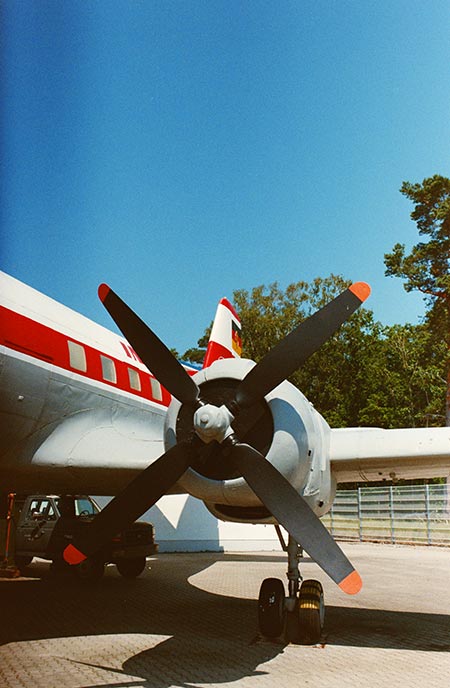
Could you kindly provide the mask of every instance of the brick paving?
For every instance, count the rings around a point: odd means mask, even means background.
[[[137,580],[123,580],[111,566],[102,581],[92,585],[65,578],[54,578],[45,562],[34,561],[26,578],[0,580],[0,688],[81,688],[130,687],[161,688],[200,686],[237,686],[244,688],[347,687],[362,682],[369,688],[392,686],[399,688],[448,688],[450,680],[450,549],[346,543],[343,547],[362,575],[365,585],[359,596],[347,597],[306,557],[301,566],[303,577],[320,579],[325,588],[327,615],[321,644],[312,647],[265,641],[259,637],[256,624],[256,598],[263,577],[285,577],[286,563],[283,553],[162,554],[149,562],[149,569]]]

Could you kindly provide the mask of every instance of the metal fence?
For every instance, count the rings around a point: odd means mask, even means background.
[[[414,486],[365,487],[352,490],[338,490],[332,510],[321,519],[336,539],[398,543],[416,543],[432,545],[450,545],[450,487],[445,484]]]

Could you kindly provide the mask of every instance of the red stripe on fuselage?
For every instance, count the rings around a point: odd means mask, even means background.
[[[4,307],[0,307],[0,343],[8,348],[22,353],[34,358],[51,364],[59,368],[134,395],[138,397],[147,399],[165,406],[169,405],[171,398],[170,394],[162,387],[162,400],[155,398],[152,393],[150,380],[152,376],[148,373],[118,358],[100,351],[78,339],[60,332],[28,317],[24,316]],[[70,366],[68,341],[75,342],[84,348],[87,364],[85,372]],[[117,378],[117,384],[103,378],[100,354],[110,359],[114,362]],[[138,373],[141,385],[141,390],[132,389],[130,383],[128,371],[129,367]]]

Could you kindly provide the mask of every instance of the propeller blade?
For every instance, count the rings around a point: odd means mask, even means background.
[[[238,443],[233,446],[231,457],[252,489],[276,519],[338,585],[347,594],[356,594],[361,589],[362,583],[360,576],[320,520],[305,501],[277,469],[256,450],[248,445]]]
[[[194,451],[190,442],[181,442],[169,450],[133,479],[125,489],[120,493],[99,513],[95,517],[91,524],[86,525],[79,534],[74,537],[73,543],[66,547],[63,554],[65,560],[71,564],[77,564],[94,554],[123,528],[132,523],[148,509],[156,503],[183,474],[189,466],[193,457]]]
[[[331,302],[304,321],[265,355],[261,361],[250,371],[238,386],[235,397],[238,407],[245,408],[260,400],[294,372],[328,339],[332,336],[335,332],[370,295],[370,287],[365,283],[359,282],[352,285]]]
[[[166,346],[152,331],[107,284],[101,284],[98,291],[99,298],[127,340],[144,363],[166,389],[182,403],[195,404],[199,401],[199,390],[196,384]]]

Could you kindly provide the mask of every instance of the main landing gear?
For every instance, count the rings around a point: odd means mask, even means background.
[[[286,597],[283,583],[280,579],[268,578],[263,581],[260,589],[258,609],[258,616],[259,628],[262,635],[268,638],[275,638],[283,635],[286,641],[298,644],[315,644],[319,642],[324,622],[324,615],[325,611],[323,590],[319,581],[313,580],[302,580],[299,569],[299,560],[302,555],[302,550],[296,541],[290,536],[286,547],[281,532],[277,526],[277,532],[283,548],[288,553],[288,579],[289,593]]]

